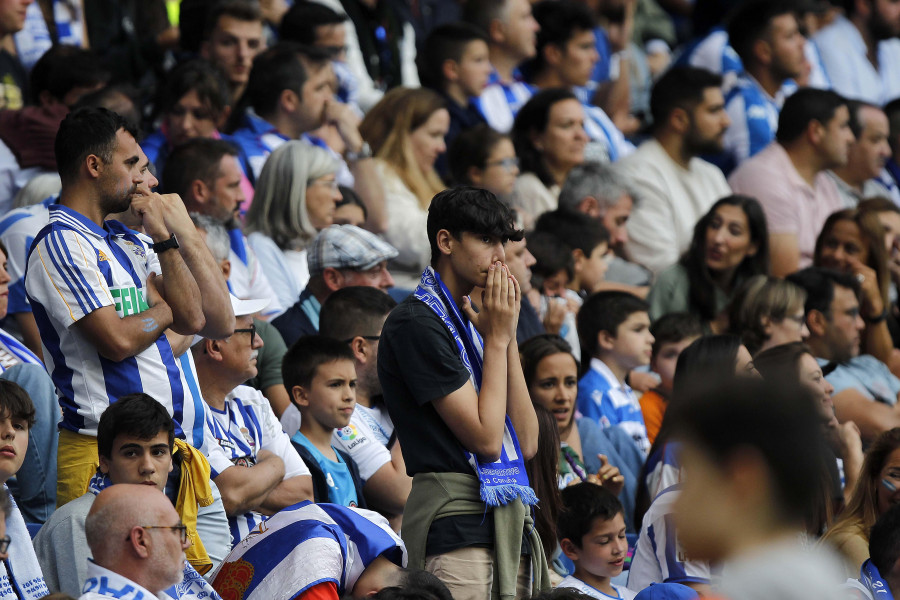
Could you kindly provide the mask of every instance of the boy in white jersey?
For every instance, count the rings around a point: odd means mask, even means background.
[[[623,587],[612,584],[611,579],[622,572],[628,549],[625,528],[623,507],[615,495],[600,486],[587,482],[565,488],[561,494],[563,508],[558,519],[557,533],[562,551],[575,565],[574,574],[565,578],[558,587],[573,588],[600,600],[614,599],[633,600],[635,593]]]

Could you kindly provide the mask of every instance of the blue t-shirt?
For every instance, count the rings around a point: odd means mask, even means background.
[[[301,445],[309,451],[324,474],[328,488],[328,502],[349,507],[356,507],[359,503],[354,482],[348,466],[341,458],[340,454],[333,448],[337,461],[325,457],[302,433],[298,432],[291,439],[296,443]]]
[[[645,424],[638,400],[631,388],[617,381],[614,375],[604,363],[594,357],[591,361],[591,367],[578,383],[577,408],[582,415],[596,421],[602,428],[617,425],[631,436],[639,450],[646,456],[650,447]]]

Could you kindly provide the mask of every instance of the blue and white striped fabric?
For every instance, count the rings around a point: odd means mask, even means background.
[[[407,559],[405,546],[383,517],[371,511],[324,503],[314,504],[307,501],[281,510],[239,543],[210,577],[216,590],[228,600],[269,600],[273,598],[294,598],[318,584],[330,582],[337,586],[339,595],[349,594],[364,570],[376,558],[382,555],[398,566],[405,566]]]
[[[676,442],[669,442],[649,456],[642,471],[642,475],[647,489],[648,497],[652,499],[664,490],[674,485],[681,483],[680,450],[680,444]]]
[[[680,492],[680,486],[674,486],[666,489],[657,496],[644,516],[629,573],[628,589],[641,590],[653,583],[709,583],[711,575],[710,566],[706,561],[692,560],[686,556],[678,541],[673,512],[675,502]]]
[[[310,474],[309,470],[291,443],[274,414],[268,401],[259,390],[245,386],[239,386],[226,396],[224,410],[218,410],[208,405],[207,422],[210,430],[232,464],[245,467],[251,467],[256,464],[259,450],[267,450],[280,457],[284,461],[285,474],[284,479]],[[267,517],[252,511],[229,519],[233,545],[243,539]],[[219,473],[211,463],[213,480]]]
[[[62,427],[81,434],[94,436],[101,413],[122,395],[140,392],[148,394],[166,407],[175,420],[176,434],[194,445],[193,431],[202,426],[202,414],[197,413],[196,386],[190,385],[164,334],[142,352],[117,363],[100,355],[94,345],[73,325],[91,312],[112,305],[121,318],[138,314],[147,309],[144,293],[145,282],[151,272],[160,273],[159,260],[149,249],[150,239],[113,220],[107,220],[101,228],[79,213],[61,205],[54,205],[50,207],[50,222],[36,237],[28,258],[26,290],[41,335],[45,364],[54,382],[63,412]]]
[[[27,8],[24,28],[13,35],[16,48],[16,53],[26,70],[30,70],[43,54],[53,46],[54,42],[44,19],[40,3],[34,2]],[[52,0],[53,12],[56,28],[57,44],[84,47],[84,33],[85,33],[82,8],[82,2],[75,0]]]
[[[34,239],[40,231],[49,221],[49,205],[57,201],[58,196],[52,196],[37,205],[15,209],[7,213],[0,222],[0,239],[7,249],[8,257],[7,271],[11,279],[9,285],[8,314],[13,314],[32,311],[26,295],[24,274],[26,269],[28,252]]]
[[[516,115],[521,108],[533,95],[536,91],[535,87],[523,81],[516,81],[506,84],[498,80],[495,72],[492,77],[496,80],[489,84],[475,101],[475,105],[484,117],[487,123],[494,129],[502,133],[510,133]]]
[[[634,152],[635,148],[633,144],[627,140],[604,111],[599,107],[589,104],[583,104],[585,115],[584,128],[590,140],[585,150],[585,159],[600,162],[613,162]]]
[[[231,141],[240,148],[244,171],[252,180],[254,184],[258,178],[265,162],[271,152],[289,139],[278,131],[275,126],[257,115],[252,109],[248,108],[243,118],[242,126],[232,134]]]
[[[229,258],[231,265],[231,270],[228,281],[231,292],[238,298],[268,298],[272,301],[261,313],[266,320],[277,317],[285,311],[266,276],[256,255],[245,236],[240,228],[235,228],[228,231],[230,242],[230,249]]]
[[[777,98],[770,97],[750,75],[741,75],[726,96],[726,108],[731,124],[725,133],[723,144],[728,158],[728,168],[723,170],[727,173],[748,158],[763,149],[775,138],[780,110],[785,98],[784,92],[779,93]]]
[[[675,65],[687,65],[708,70],[724,77],[723,92],[727,92],[736,80],[737,76],[744,71],[741,59],[730,45],[727,31],[722,27],[715,27],[706,36],[690,42],[675,61]]]
[[[22,343],[2,329],[0,329],[0,373],[18,364],[35,364],[44,366],[42,361]]]

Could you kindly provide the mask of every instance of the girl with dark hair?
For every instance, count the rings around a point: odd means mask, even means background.
[[[758,200],[747,196],[733,195],[718,200],[706,214],[697,222],[690,247],[678,263],[661,272],[648,295],[651,319],[655,319],[670,312],[688,312],[700,316],[713,332],[725,331],[727,316],[723,312],[742,282],[757,274],[769,274],[769,249],[766,219]]]
[[[559,192],[570,170],[583,162],[588,138],[584,128],[585,115],[582,105],[571,91],[560,88],[549,88],[536,93],[520,110],[515,120],[512,132],[512,138],[516,153],[519,158],[522,173],[516,182],[516,207],[526,214],[526,229],[540,214],[557,208]]]
[[[570,346],[558,335],[542,334],[529,339],[519,348],[523,371],[533,404],[548,409],[556,421],[560,443],[556,472],[560,488],[582,481],[592,481],[608,488],[622,499],[628,522],[633,511],[633,500],[636,481],[643,459],[629,435],[616,427],[601,428],[589,418],[575,419],[575,402],[577,394],[578,363],[572,354]]]
[[[453,185],[467,185],[487,189],[503,200],[511,199],[519,171],[519,163],[514,146],[509,136],[496,131],[486,124],[480,124],[459,134],[450,147],[448,154],[449,166]]]

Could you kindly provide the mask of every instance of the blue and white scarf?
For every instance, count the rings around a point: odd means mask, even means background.
[[[49,594],[49,590],[45,582],[24,520],[15,502],[10,497],[12,509],[6,517],[6,534],[12,539],[10,557],[0,563],[0,600],[34,600]],[[9,494],[8,489],[4,483],[0,489],[0,494]]]
[[[877,567],[872,563],[871,559],[867,559],[862,565],[859,580],[867,589],[875,600],[894,600],[892,593],[886,581],[883,580]]]
[[[480,497],[488,506],[499,506],[519,498],[526,505],[535,505],[539,502],[529,482],[517,437],[508,414],[505,418],[504,436],[500,459],[492,463],[482,464],[474,454],[466,451],[465,456],[480,481]],[[480,390],[483,368],[483,341],[473,324],[461,313],[439,276],[431,267],[427,267],[413,295],[431,308],[449,330],[455,341],[462,361],[470,374],[470,379],[476,391]]]

